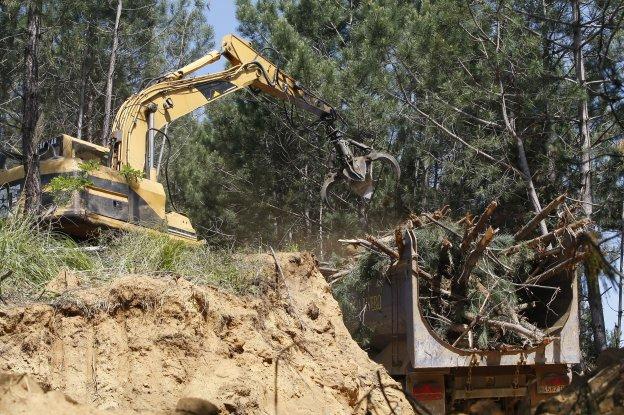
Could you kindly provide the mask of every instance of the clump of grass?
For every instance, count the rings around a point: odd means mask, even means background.
[[[101,269],[109,271],[112,275],[134,273],[140,274],[160,272],[165,273],[171,273],[176,272],[185,247],[183,242],[172,239],[165,235],[135,231],[119,233],[107,233],[101,238],[100,245],[106,248],[100,253]]]
[[[243,262],[239,254],[228,250],[218,250],[212,249],[206,246],[201,247],[193,247],[185,251],[180,269],[181,274],[193,279],[195,283],[214,285],[221,287],[240,294],[257,293],[258,287],[258,278],[262,265],[246,258]]]
[[[112,232],[102,235],[98,242],[102,249],[95,252],[85,250],[78,243],[59,233],[52,231],[49,225],[37,220],[32,216],[22,215],[0,220],[0,276],[6,271],[11,271],[10,277],[6,279],[0,287],[1,298],[17,301],[40,298],[43,293],[45,285],[63,269],[78,272],[85,286],[96,281],[106,281],[129,274],[136,274],[157,276],[173,275],[187,279],[195,283],[218,286],[239,294],[251,294],[258,290],[257,278],[260,266],[242,258],[233,250],[215,249],[207,245],[193,245],[153,232]]]
[[[13,216],[0,220],[0,272],[12,271],[11,277],[4,282],[4,291],[9,294],[21,293],[27,295],[40,291],[47,282],[58,274],[61,269],[66,268],[78,270],[88,270],[94,268],[94,263],[87,253],[81,251],[75,242],[52,231],[49,226],[37,220],[34,216],[27,215]]]
[[[254,291],[255,284],[253,272],[256,268],[251,264],[236,258],[237,254],[231,250],[215,249],[207,245],[192,245],[182,241],[173,239],[166,235],[152,232],[131,231],[120,233],[111,233],[104,236],[101,244],[107,248],[98,255],[100,264],[96,273],[109,279],[130,273],[151,275],[168,274],[180,276],[200,284],[208,284],[218,286],[237,293],[250,293]]]

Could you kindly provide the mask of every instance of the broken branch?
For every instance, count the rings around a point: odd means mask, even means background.
[[[561,204],[565,201],[566,195],[565,193],[556,198],[552,201],[529,221],[529,222],[514,235],[514,239],[516,242],[522,240],[529,235],[532,230],[539,225],[541,221]]]

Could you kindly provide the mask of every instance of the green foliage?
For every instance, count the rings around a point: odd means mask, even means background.
[[[101,136],[104,102],[104,87],[106,83],[116,10],[110,3],[79,0],[42,0],[41,32],[39,62],[41,67],[45,67],[45,77],[41,78],[40,102],[44,116],[45,139],[62,133],[93,141]],[[214,31],[208,23],[209,13],[208,0],[124,0],[119,30],[119,46],[113,81],[113,108],[118,108],[127,97],[136,92],[150,80],[184,65],[207,53],[214,45]],[[0,127],[3,139],[17,144],[20,136],[19,122],[5,122],[21,112],[21,84],[24,72],[23,59],[23,47],[27,8],[24,2],[9,0],[0,2],[0,48],[4,57],[0,61]],[[82,130],[77,132],[78,115],[82,108]]]
[[[64,194],[70,192],[82,190],[86,187],[92,184],[92,181],[82,176],[66,176],[58,176],[53,178],[48,185],[45,190],[56,195]]]
[[[127,164],[119,170],[120,175],[125,179],[128,184],[133,185],[137,183],[142,179],[146,177],[143,171],[139,169],[136,169]]]
[[[333,288],[333,293],[341,308],[346,326],[348,327],[353,337],[363,349],[368,349],[373,333],[371,328],[366,325],[362,318],[363,309],[366,305],[365,299],[367,291],[372,287],[383,285],[383,277],[388,269],[390,262],[386,255],[382,256],[372,252],[367,252],[360,258],[356,267],[346,276],[341,279]]]
[[[89,160],[91,161],[82,162],[78,164],[80,171],[75,175],[62,175],[54,177],[46,187],[44,191],[51,193],[57,205],[61,205],[67,203],[71,194],[75,191],[79,191],[84,190],[86,187],[94,185],[92,181],[88,176],[100,167],[98,160]]]
[[[78,164],[79,169],[87,175],[88,175],[98,170],[101,165],[100,164],[98,160],[87,160],[89,161],[84,161]]]

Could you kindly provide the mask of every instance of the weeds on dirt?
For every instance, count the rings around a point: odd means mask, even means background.
[[[10,271],[10,276],[0,283],[0,300],[22,301],[40,298],[46,294],[45,285],[64,269],[77,274],[85,287],[130,274],[157,276],[172,276],[184,278],[198,284],[214,285],[239,294],[253,294],[257,289],[258,267],[248,261],[242,261],[239,254],[233,251],[215,249],[206,245],[192,245],[157,233],[135,231],[122,233],[114,232],[103,234],[95,244],[97,249],[91,249],[51,230],[49,226],[30,216],[12,216],[0,221],[0,275]]]
[[[81,271],[90,270],[95,267],[94,261],[71,240],[53,232],[49,227],[39,221],[33,216],[26,215],[21,217],[13,216],[0,220],[0,272],[12,272],[11,276],[4,283],[4,290],[10,289],[33,295],[38,292],[45,283],[58,274],[63,267]]]
[[[100,272],[105,270],[107,275],[112,278],[130,273],[139,274],[169,274],[184,277],[196,283],[214,285],[225,288],[236,293],[248,293],[253,292],[254,283],[253,264],[244,263],[236,258],[238,254],[230,250],[219,250],[206,245],[192,245],[161,234],[137,231],[131,231],[122,233],[112,233],[104,236],[101,245],[107,248],[100,253]]]

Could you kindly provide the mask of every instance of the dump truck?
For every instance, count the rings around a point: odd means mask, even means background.
[[[403,385],[407,394],[411,396],[422,413],[441,414],[456,411],[471,413],[482,413],[478,408],[488,400],[488,405],[496,405],[505,414],[526,414],[542,400],[562,390],[571,380],[570,366],[580,362],[577,278],[574,270],[566,270],[549,282],[557,287],[559,292],[555,301],[549,302],[552,290],[534,288],[532,294],[552,310],[551,317],[545,320],[543,308],[537,307],[529,317],[554,339],[548,343],[530,348],[512,348],[508,350],[482,350],[454,346],[437,334],[424,317],[419,292],[420,287],[415,251],[415,237],[412,230],[403,229],[399,257],[389,269],[380,284],[371,284],[360,296],[365,324],[372,332],[369,354]]]

